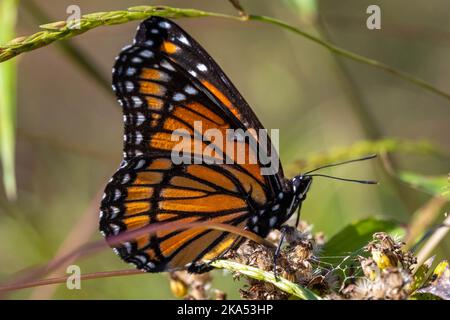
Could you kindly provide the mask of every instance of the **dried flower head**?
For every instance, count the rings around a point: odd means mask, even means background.
[[[195,274],[189,273],[186,271],[175,271],[170,273],[170,287],[173,294],[177,297],[183,297],[189,300],[203,300],[211,298],[211,283],[212,279],[210,273]]]
[[[313,266],[314,254],[319,251],[311,232],[311,228],[304,223],[299,227],[303,231],[290,227],[284,229],[286,245],[282,247],[275,266],[274,261],[274,252],[272,248],[268,248],[259,244],[249,241],[244,242],[240,247],[230,252],[226,257],[240,263],[258,268],[265,271],[274,271],[274,265],[278,275],[294,283],[319,288],[328,287],[328,278],[324,275],[318,274]],[[245,299],[262,299],[266,300],[275,299],[286,299],[290,296],[273,285],[262,281],[246,278],[248,283],[247,288],[241,291],[241,296]],[[281,233],[275,230],[268,235],[267,239],[277,245],[281,237]]]
[[[342,292],[345,297],[351,299],[391,299],[395,300],[406,299],[409,294],[409,285],[412,280],[412,276],[411,267],[416,261],[415,257],[409,252],[401,250],[405,243],[395,240],[387,234],[382,232],[373,234],[373,240],[365,247],[365,251],[369,253],[369,257],[359,257],[361,268],[365,277],[359,279],[353,284],[347,286]]]
[[[409,298],[413,281],[412,266],[416,263],[416,259],[411,252],[403,251],[404,243],[382,232],[374,233],[372,241],[358,251],[366,253],[359,256],[354,254],[344,257],[338,265],[321,261],[319,253],[325,239],[322,234],[312,234],[310,226],[302,222],[299,229],[288,227],[283,227],[284,243],[274,265],[274,249],[248,240],[244,241],[240,246],[228,252],[224,258],[268,272],[275,272],[279,276],[293,283],[300,285],[313,291],[326,299],[391,299],[396,300]],[[204,274],[190,274],[186,272],[173,272],[171,276],[171,288],[175,295],[187,299],[226,299],[226,293],[216,290],[211,290],[211,277],[208,273]],[[249,275],[244,275],[237,272],[232,275],[236,278],[244,278],[247,283],[240,291],[241,297],[245,299],[260,300],[288,299],[290,294],[282,290],[269,281],[258,280]],[[282,235],[280,231],[275,230],[268,235],[267,239],[278,246]]]

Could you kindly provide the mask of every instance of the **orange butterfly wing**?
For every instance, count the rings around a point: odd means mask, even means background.
[[[139,156],[132,159],[116,173],[106,188],[101,210],[102,214],[101,229],[107,236],[120,234],[125,231],[135,230],[152,223],[177,221],[179,223],[206,221],[225,223],[244,228],[247,222],[251,208],[237,176],[232,175],[226,168],[230,165],[205,165],[201,164],[183,165],[174,165],[169,158],[156,157]],[[118,252],[123,259],[149,271],[163,271],[183,268],[191,264],[193,268],[198,268],[204,261],[216,258],[229,248],[238,237],[224,232],[199,228],[195,229],[158,232],[152,235],[146,235],[117,246]]]
[[[113,71],[113,88],[123,109],[125,126],[124,143],[124,161],[107,186],[101,206],[100,229],[105,236],[115,235],[154,223],[176,221],[180,223],[207,221],[226,223],[242,228],[251,227],[252,231],[263,236],[280,221],[277,215],[278,206],[275,201],[280,194],[289,191],[281,169],[277,174],[263,176],[257,150],[262,147],[266,152],[271,152],[271,142],[260,143],[256,130],[245,136],[227,134],[229,129],[263,129],[260,123],[247,104],[221,70],[198,43],[174,23],[165,19],[152,17],[140,25],[133,45],[124,48],[118,58]],[[239,237],[230,233],[202,228],[172,231],[162,231],[152,235],[146,235],[116,246],[117,252],[124,260],[135,264],[138,268],[153,272],[188,268],[192,272],[204,271],[207,262],[216,259],[239,241]],[[188,152],[183,154],[184,163],[173,163],[173,153],[182,138],[188,138]],[[208,130],[212,130],[226,141],[216,141],[216,135],[209,136],[204,134]],[[271,223],[260,223],[260,218],[271,219]],[[238,157],[243,153],[244,161]]]

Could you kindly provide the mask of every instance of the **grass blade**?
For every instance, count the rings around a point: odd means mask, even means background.
[[[450,201],[450,194],[448,191],[449,181],[447,175],[435,176],[427,176],[418,174],[411,172],[406,171],[398,172],[398,177],[404,182],[413,188],[420,190],[433,196],[438,196],[443,197]]]
[[[370,154],[381,154],[385,153],[398,152],[406,154],[431,155],[445,159],[449,159],[449,155],[433,144],[424,140],[406,140],[394,138],[384,138],[386,139],[372,140],[365,140],[357,142],[349,146],[339,147],[335,147],[326,151],[309,155],[307,158],[295,161],[287,170],[290,174],[298,174],[299,170],[303,172],[328,164],[358,158]]]
[[[3,183],[7,197],[11,200],[15,199],[17,195],[17,191],[15,175],[15,133],[16,111],[16,61],[9,61],[4,63],[0,64],[0,153],[3,175]],[[0,43],[4,43],[14,37],[18,5],[18,0],[3,0],[0,4]]]

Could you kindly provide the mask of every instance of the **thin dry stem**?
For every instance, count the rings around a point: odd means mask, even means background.
[[[177,222],[163,223],[157,223],[131,231],[125,232],[119,235],[110,237],[106,241],[102,240],[85,245],[63,256],[53,260],[45,266],[36,268],[29,270],[19,277],[3,285],[2,287],[23,285],[31,281],[41,278],[51,272],[58,269],[69,261],[74,261],[79,258],[92,254],[108,247],[108,243],[111,247],[136,238],[145,234],[152,234],[156,232],[172,230],[195,229],[199,228],[219,230],[236,234],[264,245],[271,248],[275,248],[273,244],[251,232],[233,226],[220,223],[211,223],[207,222],[194,222],[181,224]]]
[[[418,262],[414,271],[414,272],[418,270],[416,269],[423,264],[430,256],[432,252],[447,234],[450,230],[450,214],[443,222],[442,227],[438,228],[429,239],[418,253],[417,256],[417,260]]]
[[[18,290],[49,285],[56,284],[60,284],[66,282],[70,275],[65,276],[57,277],[45,279],[26,282],[14,284],[0,286],[0,292],[6,292]],[[128,269],[126,270],[110,271],[102,272],[98,272],[85,274],[80,276],[80,280],[87,280],[103,278],[123,276],[143,274],[142,270],[132,269]]]
[[[100,190],[92,200],[87,208],[61,245],[57,251],[53,260],[59,259],[64,256],[66,252],[70,252],[86,244],[95,231],[97,231],[98,209],[98,204],[100,201],[104,190]],[[50,299],[58,286],[50,286],[48,287],[40,287],[33,291],[30,296],[30,299],[34,300],[39,299]],[[64,274],[64,265],[50,273],[50,277],[56,277]],[[73,262],[75,257],[73,259],[66,261],[65,266]]]

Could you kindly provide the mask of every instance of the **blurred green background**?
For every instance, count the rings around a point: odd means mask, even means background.
[[[215,18],[177,19],[182,27],[201,43],[220,65],[252,107],[266,128],[280,128],[280,152],[285,171],[290,177],[301,169],[293,163],[313,154],[364,140],[391,137],[413,140],[428,140],[447,152],[450,148],[450,104],[448,100],[396,78],[385,72],[345,59],[337,59],[321,46],[275,26],[256,22],[245,23]],[[111,90],[106,90],[55,44],[18,56],[16,155],[17,199],[9,202],[0,186],[0,281],[7,281],[17,272],[33,265],[47,263],[58,252],[68,251],[85,242],[102,239],[97,229],[99,194],[120,163],[122,152],[122,114]],[[276,17],[349,50],[384,62],[394,67],[425,79],[445,91],[450,91],[450,4],[447,0],[409,1],[342,0],[301,1],[241,0],[247,12]],[[327,171],[338,176],[379,180],[378,187],[316,179],[302,210],[302,219],[313,225],[315,231],[323,231],[329,237],[352,221],[371,216],[382,217],[408,223],[414,212],[430,200],[429,196],[389,179],[379,160],[346,166]],[[63,286],[23,290],[10,294],[8,298],[120,299],[173,299],[165,273],[144,275],[86,281],[82,283],[82,290],[68,290]],[[79,5],[83,13],[124,9],[131,6],[159,4],[237,14],[226,0],[180,1],[25,0],[19,3],[16,36],[27,35],[38,31],[38,24],[67,19],[66,7],[73,4]],[[114,58],[123,46],[132,41],[138,21],[121,25],[98,28],[71,40],[71,44],[84,53],[102,76],[109,81]],[[392,158],[395,168],[428,175],[446,175],[450,169],[448,158],[397,153]],[[123,269],[128,267],[108,249],[78,262],[83,273]],[[228,293],[230,298],[237,298],[240,284],[222,272],[215,272],[214,286]],[[377,3],[382,9],[382,29],[373,31],[366,29],[366,7]],[[441,257],[450,257],[450,242],[448,237],[435,252]],[[440,208],[441,215],[448,209],[448,205]],[[41,22],[42,12],[50,18]]]

